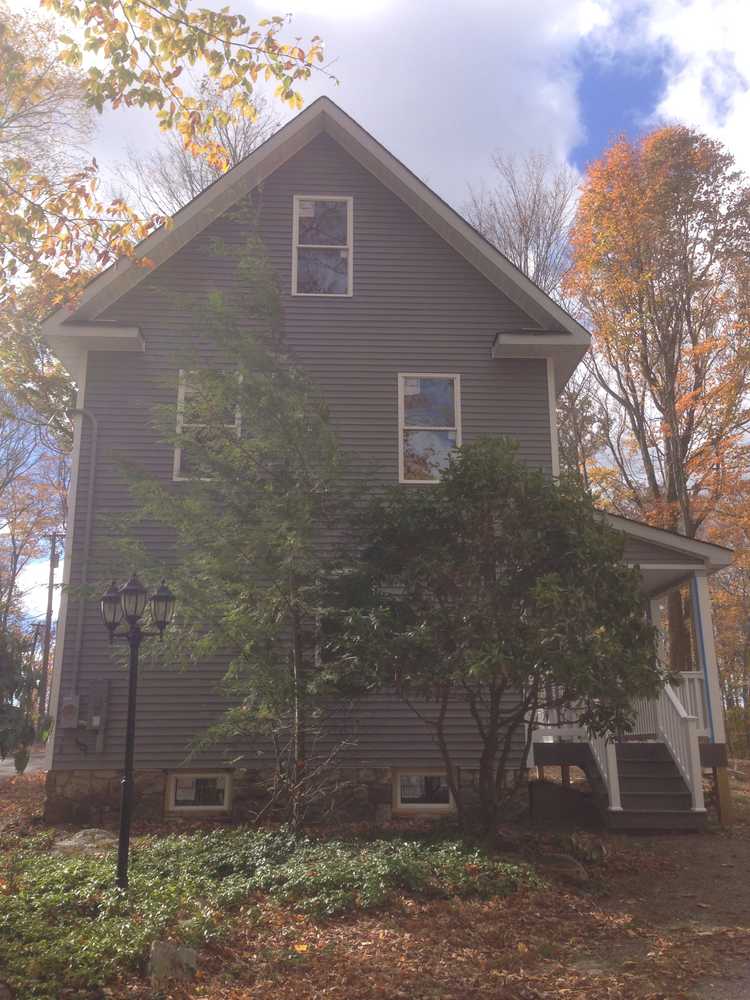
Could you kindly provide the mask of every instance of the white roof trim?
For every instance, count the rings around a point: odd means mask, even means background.
[[[63,362],[72,374],[77,372],[82,355],[89,350],[128,352],[145,352],[145,341],[139,327],[113,324],[80,324],[62,326],[45,333],[45,337],[52,350]]]
[[[360,163],[403,200],[429,225],[542,328],[553,326],[563,334],[564,343],[575,349],[589,345],[588,333],[567,313],[528,279],[461,217],[329,98],[321,97],[176,214],[170,224],[160,228],[140,243],[133,259],[122,259],[90,282],[73,311],[63,306],[42,323],[42,332],[46,337],[67,324],[93,320],[152,272],[139,265],[138,258],[147,257],[157,265],[163,263],[321,132],[327,132]]]
[[[704,567],[692,567],[713,572],[731,564],[734,552],[722,546],[690,538],[606,512],[599,512],[601,518],[613,528],[637,539],[655,544],[673,551],[702,559]],[[650,567],[648,563],[641,565],[645,571]]]
[[[496,359],[508,358],[521,359],[549,359],[553,364],[555,375],[556,396],[560,393],[589,348],[589,337],[580,333],[570,334],[528,331],[516,333],[498,332],[491,350],[491,358]]]

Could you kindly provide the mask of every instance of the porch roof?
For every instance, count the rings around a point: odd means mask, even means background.
[[[653,527],[644,523],[602,511],[602,518],[615,529],[625,535],[625,560],[631,565],[637,565],[640,569],[644,594],[655,596],[673,588],[688,580],[694,573],[711,574],[731,564],[733,551],[723,546],[687,537],[676,532]]]

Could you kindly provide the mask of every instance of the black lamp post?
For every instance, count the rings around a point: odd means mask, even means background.
[[[127,889],[128,881],[128,862],[130,831],[133,803],[133,769],[136,701],[139,651],[142,638],[157,635],[162,638],[165,629],[172,619],[175,608],[175,598],[164,581],[149,599],[146,589],[134,573],[126,583],[119,589],[113,580],[100,602],[101,615],[112,641],[116,638],[125,639],[129,645],[129,678],[125,754],[121,793],[121,802],[117,873],[117,886]],[[155,630],[144,630],[139,622],[150,605],[150,618]]]

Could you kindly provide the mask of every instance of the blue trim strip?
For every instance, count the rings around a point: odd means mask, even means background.
[[[706,701],[709,716],[711,743],[716,743],[708,673],[702,618],[700,613],[699,594],[696,576],[692,576],[690,582],[693,617],[696,635],[698,653],[704,677],[704,685]]]

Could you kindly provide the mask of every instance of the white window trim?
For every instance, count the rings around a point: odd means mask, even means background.
[[[311,195],[294,194],[293,200],[292,259],[291,293],[293,297],[322,297],[336,299],[344,299],[353,296],[353,196]],[[320,249],[347,249],[347,290],[346,294],[298,292],[297,288],[298,268],[298,258],[299,210],[301,201],[338,201],[347,203],[347,245],[320,245]],[[302,247],[313,247],[313,244],[306,244]]]
[[[402,776],[446,776],[446,770],[438,768],[410,768],[394,769],[392,780],[392,810],[394,815],[424,814],[438,814],[442,815],[454,813],[456,810],[455,801],[449,788],[449,802],[444,804],[412,803],[402,803],[400,797],[400,780]]]
[[[165,812],[170,813],[191,813],[195,814],[222,813],[227,813],[231,810],[233,786],[231,773],[223,771],[199,771],[183,772],[177,771],[168,773],[167,778],[165,796]],[[224,804],[220,806],[214,805],[203,806],[189,805],[175,805],[177,780],[186,778],[225,778],[225,786]]]
[[[178,372],[178,382],[176,428],[176,433],[179,437],[182,433],[184,426],[194,427],[207,426],[206,424],[184,424],[185,394],[189,371],[181,368]],[[173,467],[173,473],[172,478],[174,482],[187,482],[210,481],[210,477],[203,477],[185,476],[180,474],[182,449],[178,443],[174,448]],[[238,405],[235,415],[234,425],[226,424],[227,428],[234,426],[238,439],[241,434],[241,412]]]
[[[399,483],[408,485],[433,484],[439,482],[439,478],[419,480],[405,478],[404,449],[404,430],[438,430],[456,431],[456,447],[460,447],[462,442],[461,395],[461,376],[455,373],[433,372],[398,373],[398,441]],[[454,383],[454,408],[455,426],[415,427],[405,424],[404,397],[404,380],[413,378],[431,378],[452,379]]]

